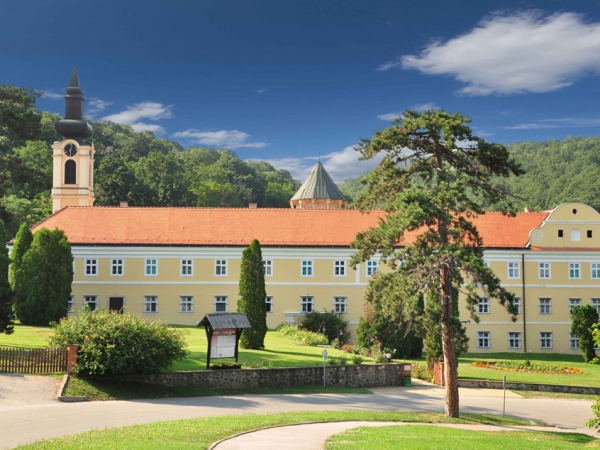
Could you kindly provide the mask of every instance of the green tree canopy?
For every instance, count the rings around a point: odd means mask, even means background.
[[[30,249],[24,254],[20,268],[16,273],[15,285],[16,289],[16,296],[15,307],[18,319],[25,325],[46,326],[53,322],[57,322],[67,314],[68,303],[73,277],[73,259],[70,245],[63,231],[58,228],[52,231],[42,228],[35,233]]]
[[[266,316],[267,312],[266,307],[266,292],[261,248],[259,241],[255,239],[248,248],[244,250],[242,259],[239,286],[239,297],[237,305],[237,310],[246,314],[252,328],[243,330],[240,340],[240,344],[243,348],[254,349],[264,348],[264,341],[267,331]]]
[[[4,223],[0,219],[0,305],[0,333],[11,334],[14,330],[12,319],[13,317],[12,302],[13,293],[9,281],[9,259],[8,250],[5,245],[6,241],[6,232],[4,227]]]
[[[440,302],[442,343],[445,365],[446,395],[446,414],[456,418],[459,414],[459,404],[456,368],[457,364],[453,324],[452,287],[461,289],[473,316],[480,292],[496,298],[514,314],[513,296],[500,285],[500,281],[484,263],[482,241],[470,218],[484,212],[484,203],[502,206],[511,206],[506,191],[492,183],[492,177],[521,173],[519,166],[510,158],[507,148],[498,144],[490,144],[473,135],[468,125],[471,120],[460,114],[451,114],[441,110],[426,111],[421,114],[408,110],[389,128],[376,132],[372,139],[362,139],[358,147],[364,159],[370,159],[381,153],[383,158],[379,166],[371,172],[365,181],[368,187],[366,193],[358,199],[357,206],[365,212],[384,204],[386,214],[377,227],[358,234],[352,245],[359,251],[353,256],[353,264],[367,260],[377,253],[381,255],[383,263],[391,268],[390,282],[396,284],[401,291],[411,293],[404,301],[416,302],[419,292],[432,294]],[[416,232],[416,239],[405,246],[398,245],[407,232]],[[397,302],[398,296],[389,296],[390,301]],[[414,305],[403,310],[414,310]]]
[[[22,265],[23,257],[30,248],[33,240],[33,235],[29,227],[26,223],[22,223],[16,235],[12,250],[12,260],[10,270],[10,282],[13,290],[16,290],[18,275]]]
[[[574,306],[571,311],[572,324],[571,325],[571,332],[579,341],[579,346],[583,354],[583,358],[586,363],[591,361],[596,357],[595,344],[593,337],[593,326],[599,323],[599,315],[595,306],[589,305],[585,305],[583,306]]]

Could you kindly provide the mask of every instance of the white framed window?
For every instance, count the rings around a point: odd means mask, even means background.
[[[511,279],[516,279],[520,278],[520,263],[516,262],[508,262],[508,278]]]
[[[342,314],[346,314],[347,312],[347,297],[336,297],[338,296],[334,297],[333,310],[335,313]]]
[[[517,309],[517,314],[521,314],[522,312],[522,304],[521,299],[520,297],[516,297],[515,296],[513,304]]]
[[[144,313],[157,313],[158,311],[158,296],[152,295],[148,295],[150,296],[144,296]]]
[[[228,310],[228,298],[229,297],[220,295],[214,297],[214,311],[217,312],[227,312]]]
[[[111,276],[123,276],[124,274],[124,260],[121,258],[112,258],[111,261]]]
[[[580,263],[569,263],[569,279],[580,279]]]
[[[540,332],[540,349],[552,349],[553,347],[553,332],[549,332],[545,331],[547,332]]]
[[[216,259],[215,262],[215,276],[227,276],[227,260],[223,259]]]
[[[552,313],[552,302],[551,298],[539,298],[539,314],[542,315],[551,315]]]
[[[346,261],[344,260],[335,260],[334,263],[334,276],[339,277],[345,277],[346,275]]]
[[[145,260],[145,276],[157,276],[158,274],[158,260],[154,258],[148,258],[146,259]]]
[[[263,260],[264,276],[273,276],[273,261],[271,260]]]
[[[194,311],[194,296],[184,295],[180,297],[180,313],[193,313]]]
[[[85,261],[85,276],[97,276],[98,272],[98,266],[97,259],[93,258],[86,258]]]
[[[521,336],[521,332],[508,332],[508,348],[511,349],[520,349],[522,344]]]
[[[304,313],[308,313],[313,311],[314,303],[314,297],[312,296],[302,296],[301,299],[300,311]]]
[[[480,348],[490,348],[491,346],[491,341],[490,332],[488,331],[480,331],[479,333],[478,331],[477,347]]]
[[[90,311],[93,311],[97,309],[97,295],[84,295],[83,298],[83,304],[84,308],[88,307]]]
[[[266,296],[265,298],[266,308],[266,312],[269,313],[273,313],[273,296]]]
[[[366,262],[366,275],[367,277],[371,277],[377,275],[378,271],[378,261],[374,260],[369,260],[367,261]]]
[[[591,263],[591,279],[600,279],[600,263]]]
[[[180,262],[180,275],[183,276],[193,276],[193,259],[189,259],[185,258],[187,259],[181,259]]]
[[[74,311],[74,295],[69,295],[69,296],[67,308],[67,313],[73,313]]]
[[[582,305],[582,299],[580,298],[569,298],[569,314],[573,313],[572,312],[573,307]]]
[[[591,298],[591,305],[595,307],[599,315],[600,313],[600,298]]]
[[[313,275],[313,261],[311,260],[302,260],[301,263],[301,276],[306,277],[312,277]]]
[[[490,299],[487,297],[480,297],[478,300],[477,306],[478,314],[490,314]]]
[[[575,337],[572,333],[569,333],[569,348],[572,349],[579,349],[579,339]]]
[[[550,263],[539,263],[538,266],[539,272],[538,270],[538,275],[539,279],[550,279],[551,277],[551,267]]]

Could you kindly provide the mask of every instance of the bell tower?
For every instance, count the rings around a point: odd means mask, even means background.
[[[55,126],[56,131],[65,138],[61,141],[57,141],[52,145],[53,153],[53,184],[51,195],[53,202],[53,213],[67,206],[93,206],[94,199],[93,178],[93,171],[95,150],[93,143],[85,140],[92,135],[92,127],[84,120],[83,109],[84,97],[80,87],[76,68],[74,67],[69,85],[66,89],[66,110],[64,119],[58,120]]]

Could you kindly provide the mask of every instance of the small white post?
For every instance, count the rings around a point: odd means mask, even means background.
[[[325,348],[322,352],[323,360],[323,387],[327,386],[326,385],[326,361],[328,357],[328,353],[326,349]]]
[[[506,376],[503,376],[503,417],[505,417],[505,412],[506,394]]]

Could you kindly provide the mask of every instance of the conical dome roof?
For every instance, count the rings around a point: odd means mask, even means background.
[[[327,199],[348,201],[338,188],[324,168],[319,160],[309,175],[309,176],[292,198],[291,201],[297,200],[314,199]]]

